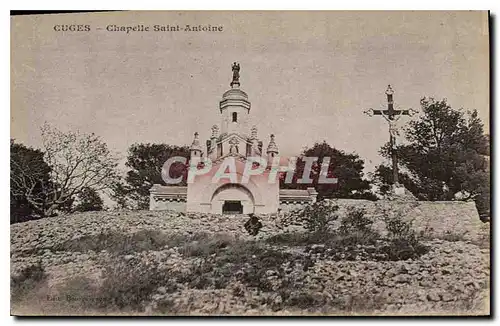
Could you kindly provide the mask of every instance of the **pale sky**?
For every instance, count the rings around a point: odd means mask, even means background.
[[[365,161],[367,172],[382,161],[377,151],[388,139],[387,126],[381,117],[368,117],[362,112],[369,108],[380,108],[385,105],[385,90],[388,83],[394,87],[396,107],[419,109],[419,101],[424,95],[444,99],[454,108],[477,109],[488,131],[489,117],[489,61],[487,12],[328,12],[128,12],[11,17],[12,82],[11,137],[35,148],[40,145],[40,127],[45,121],[63,130],[77,129],[98,134],[114,150],[124,155],[130,144],[144,142],[189,145],[197,130],[203,143],[210,135],[211,126],[220,121],[219,101],[231,82],[231,62],[240,62],[241,89],[248,93],[252,106],[250,113],[265,147],[273,132],[282,155],[296,155],[305,146],[324,140],[339,149],[359,154]],[[223,32],[108,32],[106,25],[120,26],[149,25],[187,25],[209,24],[223,27]],[[89,24],[91,32],[56,32],[53,27],[58,24]]]

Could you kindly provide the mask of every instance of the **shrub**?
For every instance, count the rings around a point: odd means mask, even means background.
[[[77,196],[77,200],[78,204],[76,206],[74,210],[79,212],[94,211],[99,211],[103,210],[104,204],[103,200],[99,195],[97,191],[92,188],[88,187],[84,187],[81,191]]]
[[[391,217],[386,215],[384,219],[388,235],[389,245],[384,246],[383,250],[387,255],[389,260],[399,260],[414,259],[428,252],[429,248],[421,243],[417,237],[410,221],[404,221],[401,215],[397,214]]]
[[[416,235],[412,227],[412,223],[408,221],[404,221],[400,216],[390,217],[386,215],[384,219],[386,226],[386,231],[387,229],[389,239],[399,239],[404,238],[410,241],[414,242],[416,239]]]
[[[350,207],[347,209],[347,213],[341,220],[341,224],[339,230],[340,234],[348,234],[354,232],[369,233],[373,233],[372,227],[373,221],[365,215],[365,210],[361,208]]]
[[[118,309],[129,308],[133,310],[140,311],[144,310],[144,304],[150,299],[152,294],[160,287],[170,284],[168,280],[173,277],[167,270],[161,269],[158,265],[149,263],[145,264],[141,262],[133,261],[125,261],[118,259],[107,265],[103,275],[104,280],[95,296],[107,299],[96,302],[97,308]],[[172,292],[177,289],[174,287],[169,287],[166,292]]]
[[[310,233],[327,233],[331,231],[332,222],[338,219],[337,211],[340,208],[331,201],[325,200],[306,205],[302,208],[296,209],[289,213],[288,220],[285,219],[284,224],[302,224]]]

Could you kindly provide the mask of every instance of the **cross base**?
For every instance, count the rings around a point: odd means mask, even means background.
[[[399,196],[400,196],[404,195],[407,191],[405,187],[400,184],[394,184],[392,187],[392,191],[394,195]]]
[[[388,200],[409,201],[413,201],[417,200],[416,197],[401,184],[394,184],[389,195],[387,197]]]

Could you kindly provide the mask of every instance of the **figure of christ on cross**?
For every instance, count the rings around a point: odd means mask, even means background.
[[[396,136],[397,132],[395,124],[403,115],[410,116],[414,115],[416,111],[412,109],[404,110],[400,110],[394,109],[394,103],[393,96],[394,92],[390,84],[385,93],[387,96],[387,110],[376,110],[370,109],[363,112],[369,116],[380,115],[387,121],[389,126],[390,144],[391,157],[392,161],[393,179],[393,184],[396,188],[399,184],[398,169],[398,161],[396,143]]]

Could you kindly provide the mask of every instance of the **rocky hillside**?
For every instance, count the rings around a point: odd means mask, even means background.
[[[206,314],[258,315],[321,314],[335,315],[368,314],[426,315],[437,314],[489,314],[489,239],[470,241],[450,235],[445,238],[421,239],[422,249],[419,255],[402,260],[391,258],[391,247],[381,240],[360,244],[354,242],[310,241],[300,227],[284,227],[271,216],[260,216],[263,227],[257,236],[250,236],[243,226],[248,218],[239,216],[187,215],[170,212],[99,212],[76,214],[11,225],[11,290],[13,314],[161,314],[201,315]]]

